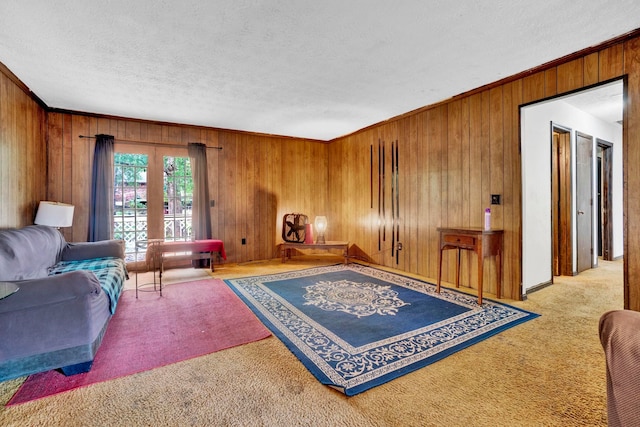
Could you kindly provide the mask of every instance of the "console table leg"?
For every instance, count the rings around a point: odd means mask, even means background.
[[[499,299],[501,298],[502,272],[502,252],[500,249],[497,253],[496,257],[497,261],[497,297]]]
[[[483,255],[480,251],[478,254],[479,263],[478,264],[478,305],[482,305],[483,280],[483,269],[484,259]]]
[[[461,249],[459,248],[457,248],[457,256],[456,275],[456,288],[459,288],[460,274],[460,267]]]
[[[437,293],[440,293],[441,280],[442,270],[442,262],[443,254],[443,250],[441,247],[439,254],[439,265],[438,274],[437,289]]]

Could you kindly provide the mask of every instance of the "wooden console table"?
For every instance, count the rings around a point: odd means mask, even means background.
[[[343,251],[344,261],[345,264],[348,264],[348,249],[349,241],[328,241],[325,243],[312,243],[308,244],[304,243],[300,243],[284,242],[280,244],[280,248],[282,260],[282,263],[286,262],[286,259],[291,259],[291,249],[323,249],[327,250],[332,249],[338,249]]]
[[[496,295],[499,299],[501,295],[502,267],[502,253],[503,231],[494,229],[486,230],[478,227],[464,228],[448,228],[442,227],[437,229],[440,233],[439,269],[438,272],[437,291],[439,294],[441,281],[443,251],[449,249],[457,249],[456,280],[456,287],[459,287],[460,265],[460,250],[467,250],[474,251],[478,257],[478,304],[482,305],[483,279],[483,265],[485,257],[496,256],[497,284],[497,290]]]

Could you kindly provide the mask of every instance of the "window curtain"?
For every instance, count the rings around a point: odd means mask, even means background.
[[[211,239],[212,235],[211,226],[211,219],[209,203],[209,195],[208,174],[206,150],[206,146],[201,143],[188,143],[188,152],[191,165],[193,182],[194,186],[193,190],[192,223],[193,235],[195,240]]]
[[[114,174],[114,137],[110,135],[105,135],[101,134],[96,136],[92,174],[92,180],[90,204],[89,209],[89,232],[88,241],[96,241],[113,239],[113,220],[114,214],[113,210]]]

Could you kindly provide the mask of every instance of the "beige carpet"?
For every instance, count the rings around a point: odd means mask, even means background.
[[[508,330],[434,364],[350,398],[319,383],[275,337],[150,371],[12,407],[0,407],[0,426],[62,425],[67,426],[147,425],[162,426],[463,426],[606,426],[606,383],[604,357],[598,339],[597,328],[600,315],[608,310],[622,308],[622,262],[600,262],[600,267],[574,277],[560,277],[554,285],[533,293],[524,302],[504,301],[541,314],[539,318]],[[276,260],[218,267],[213,275],[222,278],[256,275],[335,262],[335,257],[312,256],[297,258],[283,265]],[[204,270],[177,269],[166,272],[167,283],[201,278]],[[4,405],[23,381],[19,379],[0,383],[0,404]]]

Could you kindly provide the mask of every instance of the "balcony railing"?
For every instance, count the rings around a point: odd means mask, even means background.
[[[125,240],[125,253],[127,262],[144,260],[145,258],[144,242],[148,241],[148,222],[146,216],[115,216],[114,221],[114,238]],[[169,241],[184,241],[191,240],[192,236],[192,221],[190,216],[183,217],[164,216],[164,240]]]

